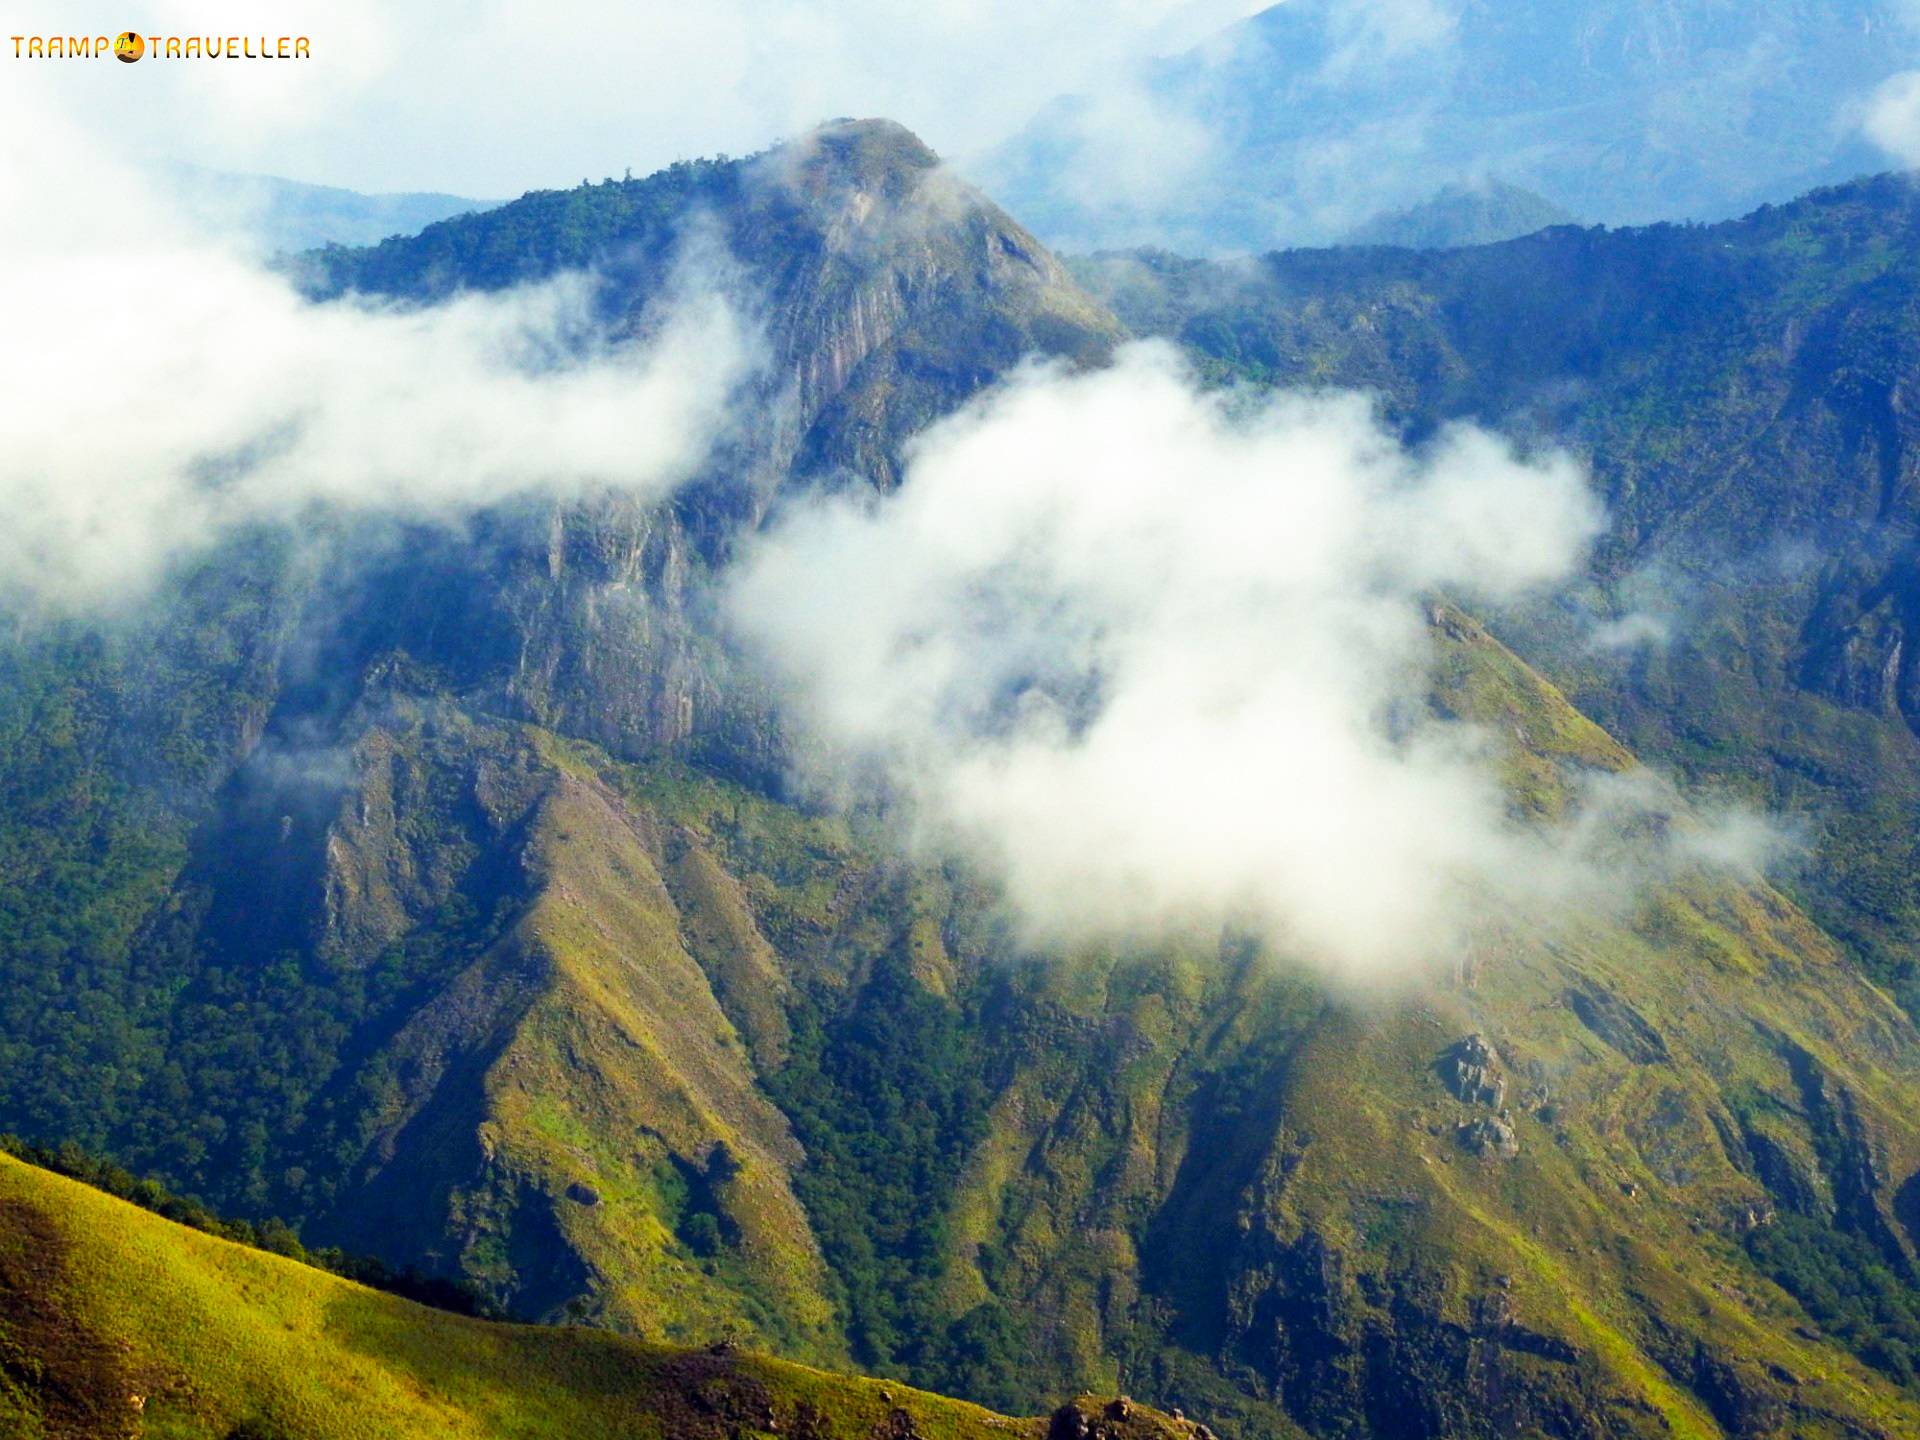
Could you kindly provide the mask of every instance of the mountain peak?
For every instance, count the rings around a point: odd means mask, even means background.
[[[789,166],[796,179],[822,185],[853,185],[862,189],[904,190],[940,164],[939,156],[907,127],[886,118],[832,120],[769,153],[769,157]]]
[[[662,292],[690,221],[699,216],[744,275],[776,365],[769,385],[792,394],[793,420],[752,484],[757,513],[791,465],[806,473],[852,472],[886,489],[898,480],[898,449],[912,429],[955,406],[1032,354],[1085,362],[1105,355],[1124,332],[1037,239],[947,166],[911,131],[891,119],[838,119],[750,159],[685,161],[649,177],[529,194],[494,211],[461,216],[363,250],[334,247],[304,257],[308,292],[322,298],[351,291],[421,302],[464,290],[494,290],[572,269],[595,271],[602,279],[601,302],[614,325],[630,323]]]
[[[1437,250],[1495,243],[1555,226],[1580,223],[1572,213],[1532,191],[1491,177],[1474,182],[1446,184],[1428,199],[1406,209],[1380,213],[1343,238],[1342,244],[1385,246],[1424,250]]]

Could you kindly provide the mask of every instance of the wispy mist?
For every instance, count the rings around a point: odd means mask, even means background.
[[[1726,217],[1849,175],[1871,162],[1860,128],[1898,155],[1913,154],[1913,82],[1887,78],[1915,66],[1920,47],[1904,0],[1855,0],[1829,7],[1562,4],[1525,6],[1468,5],[1458,0],[1286,0],[1176,58],[1145,63],[1066,104],[1053,106],[977,165],[986,186],[1052,243],[1082,250],[1147,245],[1214,254],[1340,242],[1377,216],[1422,203],[1444,187],[1491,178],[1532,192],[1585,220],[1617,224]],[[1141,186],[1173,138],[1182,182],[1164,197]]]
[[[714,282],[712,261],[694,251],[642,341],[613,342],[594,308],[593,277],[576,275],[497,295],[467,295],[431,309],[304,301],[283,278],[189,234],[138,181],[51,119],[16,101],[0,112],[22,142],[0,147],[0,303],[8,338],[0,353],[0,483],[0,599],[95,606],[140,593],[172,561],[253,523],[297,524],[324,509],[374,510],[411,518],[452,518],[517,494],[576,494],[600,486],[660,494],[696,467],[722,423],[733,389],[755,360],[752,336]]]

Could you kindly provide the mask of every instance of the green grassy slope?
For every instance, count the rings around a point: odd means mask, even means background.
[[[1867,1233],[1882,1265],[1913,1273],[1899,1182],[1920,1164],[1920,1140],[1906,1099],[1920,1071],[1920,1036],[1782,896],[1762,885],[1701,875],[1610,912],[1491,920],[1439,983],[1365,1001],[1326,996],[1246,948],[1150,955],[1083,955],[1071,966],[1016,975],[989,1013],[1016,1032],[990,1051],[1007,1077],[947,1210],[946,1315],[992,1300],[1022,1323],[1037,1372],[1111,1374],[1138,1390],[1232,1419],[1238,1433],[1521,1434],[1904,1434],[1920,1421],[1897,1364],[1880,1368],[1818,1325],[1754,1262],[1753,1238],[1798,1213],[1821,1235]],[[1579,772],[1629,768],[1626,752],[1470,621],[1451,615],[1442,621],[1442,700],[1504,736],[1516,807],[1552,811]],[[1470,1035],[1488,1037],[1503,1094],[1464,1100],[1447,1082],[1453,1058]],[[1512,1127],[1519,1153],[1502,1158],[1478,1138],[1498,1119]]]
[[[498,1325],[447,1315],[165,1221],[78,1184],[0,1155],[0,1433],[12,1440],[107,1440],[111,1437],[208,1437],[212,1440],[404,1440],[408,1437],[671,1437],[682,1440],[776,1434],[838,1440],[917,1436],[932,1440],[1044,1435],[1045,1421],[1018,1421],[896,1385],[831,1374],[733,1351],[677,1350],[589,1330]],[[1190,1431],[1135,1406],[1129,1420],[1109,1422],[1114,1437],[1172,1436]]]
[[[712,1325],[769,1250],[734,1237],[704,1257],[690,1242],[687,1202],[619,1148],[624,1104],[669,1117],[716,1059],[779,1106],[807,1158],[763,1149],[768,1179],[791,1189],[829,1267],[820,1281],[858,1363],[1024,1409],[1085,1382],[1133,1389],[1223,1420],[1243,1435],[1337,1434],[1357,1424],[1410,1435],[1577,1434],[1590,1414],[1600,1434],[1894,1434],[1919,1423],[1898,1316],[1847,1320],[1874,1295],[1830,1299],[1779,1260],[1773,1238],[1884,1269],[1895,1298],[1915,1293],[1908,1177],[1920,1168],[1920,1134],[1907,1099],[1920,1075],[1920,1035],[1786,898],[1758,881],[1703,873],[1596,908],[1490,917],[1466,954],[1441,958],[1436,982],[1364,1001],[1334,996],[1245,941],[1037,961],[1012,954],[963,876],[903,870],[844,820],[807,816],[730,782],[671,764],[627,765],[586,744],[534,736],[558,796],[530,851],[543,878],[527,922],[552,959],[545,990],[490,1071],[480,1124],[495,1176],[512,1172],[556,1208],[598,1315],[636,1327]],[[1634,769],[1631,755],[1472,620],[1448,609],[1436,616],[1437,703],[1503,737],[1503,769],[1521,822],[1565,813],[1586,775]],[[681,979],[673,1012],[634,1012],[606,986],[623,968],[602,946],[617,935],[625,952]],[[1463,1097],[1447,1077],[1468,1036],[1486,1036],[1501,1097]],[[773,1313],[740,1310],[779,1344],[803,1334],[764,1283]],[[710,1191],[715,1216],[748,1218],[739,1196]],[[718,1134],[712,1127],[677,1142],[690,1162]],[[1516,1155],[1484,1143],[1495,1122],[1510,1127]],[[660,1272],[636,1263],[661,1226]],[[651,909],[652,939],[623,914],[638,902]],[[567,1203],[572,1184],[591,1185],[598,1204]],[[711,1100],[699,1125],[735,1126]]]

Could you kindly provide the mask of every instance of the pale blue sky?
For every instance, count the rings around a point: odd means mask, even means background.
[[[748,152],[827,116],[884,114],[908,123],[944,153],[963,154],[1002,139],[1056,93],[1099,85],[1144,56],[1186,48],[1258,7],[1262,0],[706,0],[561,0],[557,3],[340,0],[263,5],[232,0],[121,0],[83,15],[70,3],[6,1],[9,34],[138,29],[147,34],[307,34],[314,41],[311,61],[14,62],[8,52],[6,83],[86,124],[131,159],[164,157],[374,191],[433,189],[486,197],[657,167],[681,156]]]

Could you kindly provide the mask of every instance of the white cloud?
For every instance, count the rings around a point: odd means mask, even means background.
[[[1052,111],[1072,151],[1054,179],[1056,189],[1086,213],[1096,216],[1124,216],[1158,209],[1183,199],[1217,161],[1217,140],[1209,129],[1182,110],[1160,99],[1136,77],[1118,77],[1093,95],[1075,98]]]
[[[747,334],[714,290],[685,285],[646,343],[611,345],[590,313],[591,283],[585,276],[412,312],[344,304],[316,306],[236,256],[189,241],[138,181],[17,95],[0,102],[0,124],[14,141],[0,151],[0,306],[8,335],[0,357],[0,597],[90,605],[140,592],[168,562],[249,524],[291,522],[330,506],[418,517],[455,516],[516,494],[610,487],[661,493],[698,464],[753,353]]]
[[[1478,732],[1434,717],[1425,705],[1429,648],[1422,598],[1433,589],[1498,601],[1566,575],[1601,522],[1576,466],[1560,456],[1527,463],[1489,434],[1459,429],[1418,457],[1401,450],[1356,396],[1283,396],[1260,403],[1199,394],[1168,350],[1136,345],[1111,370],[1086,376],[1038,368],[926,435],[897,496],[864,506],[843,500],[802,510],[750,557],[731,595],[737,624],[786,681],[821,784],[867,767],[915,820],[922,844],[959,847],[996,871],[1036,936],[1049,940],[1233,918],[1264,927],[1280,944],[1351,977],[1393,971],[1447,951],[1465,893],[1552,868],[1547,850],[1521,850]]]
[[[1907,168],[1920,166],[1920,71],[1910,71],[1891,77],[1877,88],[1867,101],[1862,126],[1867,137]]]
[[[591,0],[394,3],[390,0],[295,0],[270,11],[236,0],[130,0],[115,20],[145,33],[310,35],[312,60],[285,63],[173,62],[13,65],[8,78],[97,121],[103,134],[150,156],[375,190],[432,189],[485,197],[658,167],[685,156],[752,151],[834,115],[884,115],[904,122],[948,154],[976,152],[1014,130],[1057,93],[1091,90],[1144,55],[1180,49],[1260,7],[1259,0],[942,0],[918,5],[862,0],[828,6],[793,0],[724,0],[695,6]]]
[[[1456,34],[1457,17],[1450,9],[1432,0],[1355,0],[1329,11],[1327,17],[1332,51],[1319,76],[1327,84],[1340,85],[1371,67],[1429,53],[1450,44]]]
[[[1599,651],[1631,651],[1645,649],[1663,649],[1671,642],[1674,628],[1672,618],[1666,615],[1645,611],[1632,611],[1624,615],[1595,625],[1589,638],[1590,647]]]

